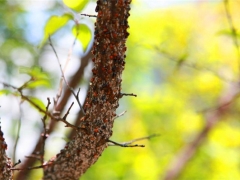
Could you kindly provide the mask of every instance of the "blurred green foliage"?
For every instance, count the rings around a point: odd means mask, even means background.
[[[123,91],[137,94],[138,98],[123,98],[120,110],[128,110],[127,114],[116,120],[112,139],[116,141],[126,141],[158,132],[162,135],[149,141],[138,142],[147,145],[144,149],[133,148],[129,149],[114,147],[108,147],[97,163],[81,179],[112,179],[116,180],[125,179],[150,180],[163,179],[166,171],[173,159],[182,148],[193,140],[203,127],[205,123],[205,116],[203,112],[217,107],[218,99],[231,82],[237,80],[239,72],[237,68],[238,59],[235,47],[231,37],[218,33],[223,30],[229,30],[223,3],[213,3],[203,2],[169,7],[164,9],[146,10],[138,10],[139,6],[133,4],[129,20],[130,24],[126,65],[123,78]],[[240,133],[238,117],[239,113],[237,99],[233,109],[222,118],[206,139],[204,145],[199,148],[195,156],[189,162],[179,178],[183,180],[189,179],[220,180],[240,179],[239,163],[240,164],[239,154]],[[238,10],[240,4],[232,0],[230,6],[234,23],[237,31],[240,27]]]
[[[89,1],[87,0],[79,0],[81,1],[77,0],[63,0],[64,4],[70,8],[78,12],[82,11],[84,7],[88,4]]]
[[[127,180],[154,180],[163,178],[170,163],[180,150],[192,141],[195,136],[200,132],[205,123],[205,112],[218,105],[218,99],[231,82],[239,79],[238,59],[222,2],[212,3],[208,1],[189,4],[183,2],[182,4],[159,9],[147,9],[141,6],[141,1],[135,0],[132,6],[131,15],[129,19],[130,29],[130,35],[127,43],[128,49],[127,53],[126,66],[123,77],[123,92],[134,93],[139,97],[125,97],[121,100],[118,114],[127,109],[126,115],[116,120],[114,127],[112,140],[119,142],[126,141],[156,133],[162,135],[149,141],[138,142],[147,146],[143,148],[130,148],[110,147],[106,149],[96,164],[83,175],[82,180],[96,179]],[[225,180],[240,179],[240,154],[239,150],[240,144],[239,101],[237,98],[232,107],[210,133],[201,147],[197,151],[196,155],[190,161],[178,180],[194,179],[215,180],[223,179]],[[18,65],[11,56],[12,49],[23,48],[33,55],[36,66],[41,52],[35,50],[24,38],[24,17],[25,10],[16,5],[7,5],[4,0],[5,8],[1,8],[0,27],[1,32],[0,55],[1,63],[6,63],[8,77],[17,76],[13,71]],[[230,1],[232,17],[236,29],[240,30],[240,18],[239,9],[240,5],[238,1]],[[46,29],[50,28],[52,34],[62,26],[56,28],[54,24],[47,26],[58,17],[52,16],[46,24]],[[79,1],[85,5],[68,6],[77,11],[82,10],[86,4],[86,1]],[[35,170],[31,175],[31,179],[38,177],[42,170]],[[63,15],[63,20],[58,25],[64,25],[69,19]],[[91,38],[82,41],[85,49]],[[33,71],[24,71],[31,76],[40,69]],[[19,23],[19,29],[14,29],[15,23]],[[43,38],[47,40],[47,30]],[[90,33],[88,28],[85,33]],[[34,88],[40,85],[36,84]]]

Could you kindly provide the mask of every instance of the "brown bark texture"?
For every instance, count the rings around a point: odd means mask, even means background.
[[[127,31],[128,25],[129,10],[130,0],[98,0],[97,3],[96,10],[98,13],[95,25],[95,38],[93,48],[94,59],[92,59],[94,63],[94,67],[92,71],[93,76],[90,82],[90,86],[84,106],[85,116],[79,120],[80,124],[76,131],[76,135],[74,139],[69,142],[60,152],[56,157],[49,161],[47,166],[44,167],[44,180],[76,180],[93,164],[94,164],[107,146],[108,139],[111,138],[114,119],[119,100],[122,96],[121,91],[122,73],[125,63],[126,40],[129,34]]]
[[[3,133],[1,129],[1,125],[0,128],[0,180],[12,180],[13,174],[11,169],[12,165],[10,158],[8,158],[6,154],[7,146],[7,145],[3,136]]]

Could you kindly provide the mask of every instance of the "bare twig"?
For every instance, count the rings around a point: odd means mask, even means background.
[[[116,142],[111,140],[108,140],[109,143],[110,141],[109,146],[113,146],[128,147],[145,147],[145,145],[132,144],[135,142],[147,139],[150,140],[150,139],[161,135],[157,134],[154,134],[152,135],[140,138],[135,139],[127,142],[119,143]]]
[[[137,95],[132,93],[120,93],[120,97],[127,96],[132,96],[137,97]]]
[[[46,124],[46,120],[48,116],[47,115],[46,113],[42,119],[43,127],[43,131],[44,131],[41,136],[42,136],[42,145],[40,155],[40,159],[42,165],[44,163],[45,147],[45,142],[48,136],[47,131]],[[47,98],[48,102],[46,108],[46,112],[48,112],[49,107],[51,103],[49,98]]]
[[[107,141],[109,142],[111,142],[107,145],[112,146],[128,147],[145,147],[145,145],[132,144],[122,143],[118,143],[114,141],[110,140]],[[111,143],[112,143],[113,144],[109,144]]]
[[[115,116],[113,119],[114,120],[124,115],[127,111],[123,111],[123,112]]]
[[[56,117],[49,112],[44,110],[35,103],[27,96],[23,95],[22,91],[21,91],[16,87],[12,85],[5,83],[1,83],[4,84],[6,86],[10,87],[18,91],[19,92],[22,99],[25,100],[35,107],[39,112],[43,113],[51,118],[55,120],[64,122],[66,125],[66,127],[71,127],[75,129],[77,128],[77,127],[73,125],[66,121],[66,119],[63,119],[66,118],[66,114],[67,116],[73,104],[72,102],[72,104],[65,115],[64,116],[63,118],[60,117]]]
[[[19,90],[20,91],[24,89],[26,87],[27,87],[28,84],[33,81],[33,78],[31,78],[26,82],[22,85],[22,86],[18,88]]]
[[[83,16],[93,17],[97,17],[97,15],[93,15],[85,14],[79,14]]]
[[[17,162],[12,166],[14,167],[21,163],[21,160],[19,158],[18,162]]]
[[[20,117],[18,123],[17,131],[17,135],[13,150],[13,162],[16,162],[16,152],[19,139],[20,135],[21,124],[22,120],[21,121],[22,115],[22,107],[21,109],[22,100],[19,104]]]
[[[72,103],[68,109],[68,111],[67,111],[62,119],[66,120],[67,117],[74,103],[73,101]]]
[[[81,63],[78,68],[78,69],[75,74],[72,78],[69,84],[70,84],[71,87],[75,88],[78,84],[80,80],[83,76],[84,70],[92,57],[92,55],[91,51],[88,51],[86,55],[84,55],[81,59]],[[33,154],[35,154],[35,152],[40,152],[42,147],[42,137],[39,137],[35,146],[35,147],[32,152],[33,155],[31,156],[35,156],[35,158],[33,157],[25,159],[21,164],[21,168],[25,169],[25,168],[33,166],[36,160],[37,159],[41,159],[36,157],[38,156]],[[61,112],[64,108],[69,98],[72,94],[70,90],[67,88],[62,97],[55,110]],[[20,180],[27,179],[28,175],[30,171],[21,171],[17,174],[16,179],[16,180]],[[50,121],[50,123],[48,129],[48,134],[49,134],[53,131],[57,121]],[[79,119],[83,116],[82,112],[79,112],[80,115],[79,116],[77,119],[77,120],[74,125],[78,127],[80,122]],[[76,133],[76,131],[71,131],[70,136],[69,134],[69,139],[72,139]]]
[[[59,66],[61,71],[62,77],[65,83],[76,99],[78,103],[81,110],[82,111],[83,111],[84,116],[85,114],[85,113],[79,100],[79,96],[80,88],[79,89],[76,95],[72,87],[71,88],[65,77],[64,72],[62,68],[61,64],[55,49],[52,43],[50,36],[49,35],[49,39],[50,45],[52,48],[56,56]],[[74,42],[75,44],[75,41]]]
[[[30,170],[43,168],[51,164],[45,164],[43,165],[37,166],[25,168],[11,168],[11,170],[15,171],[19,171]]]
[[[240,75],[240,52],[238,39],[237,30],[234,25],[231,14],[229,8],[229,0],[224,0],[224,6],[226,14],[227,19],[232,33],[232,36],[233,42],[237,51],[238,63],[239,77]]]
[[[73,89],[73,88],[70,87],[70,89],[76,100],[78,104],[84,115],[85,115],[84,109],[83,108],[80,102],[79,95],[80,91],[80,87],[78,90],[76,95]]]

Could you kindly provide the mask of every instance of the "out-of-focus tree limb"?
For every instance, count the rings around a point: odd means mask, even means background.
[[[214,110],[210,110],[205,114],[206,122],[205,126],[203,128],[190,144],[186,145],[186,147],[184,147],[170,164],[163,179],[166,180],[176,180],[184,169],[187,167],[187,164],[191,159],[207,137],[209,133],[222,118],[226,112],[230,109],[232,103],[239,97],[240,93],[240,87],[237,82],[236,84],[232,84],[219,100],[219,104]]]

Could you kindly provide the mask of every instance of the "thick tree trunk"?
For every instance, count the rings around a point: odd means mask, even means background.
[[[107,146],[107,140],[111,137],[114,118],[116,115],[116,109],[118,106],[118,102],[121,97],[121,78],[125,63],[124,61],[126,48],[125,42],[129,34],[127,33],[128,24],[127,19],[129,16],[130,5],[130,0],[98,0],[96,10],[98,13],[97,20],[95,26],[95,40],[93,49],[94,59],[93,57],[94,66],[93,71],[93,76],[91,80],[89,89],[84,107],[85,115],[80,121],[81,121],[80,125],[76,131],[76,137],[66,145],[64,149],[52,160],[47,163],[50,164],[44,167],[44,180],[50,180],[54,179],[65,180],[76,180],[93,164],[94,164]]]

